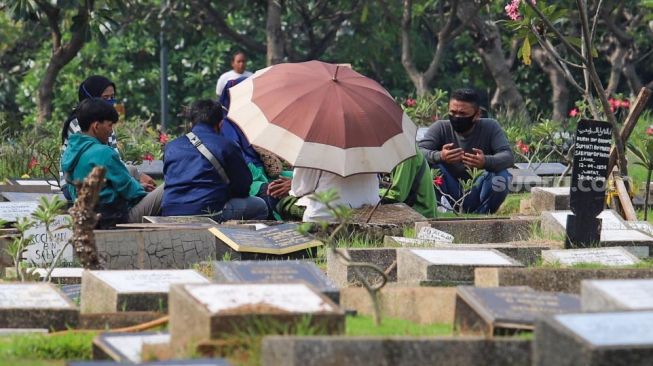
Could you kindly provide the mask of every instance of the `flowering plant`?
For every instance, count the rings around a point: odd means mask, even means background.
[[[415,98],[408,97],[403,103],[402,107],[404,111],[417,126],[429,126],[434,122],[439,119],[445,118],[448,113],[448,96],[447,92],[439,89],[435,89],[433,94],[428,94],[424,96],[419,96]]]
[[[467,179],[459,178],[458,182],[461,194],[459,198],[454,198],[451,194],[445,193],[442,186],[444,185],[444,178],[439,168],[433,168],[431,171],[434,178],[433,181],[434,186],[440,198],[444,198],[445,204],[438,199],[438,205],[442,206],[446,209],[452,210],[456,215],[460,215],[464,213],[463,203],[466,197],[471,193],[477,179],[484,171],[476,168],[471,169],[467,168]]]

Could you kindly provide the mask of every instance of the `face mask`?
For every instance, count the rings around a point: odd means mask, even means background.
[[[114,106],[115,106],[116,102],[117,101],[113,98],[109,99],[104,100],[111,105]]]
[[[449,119],[451,124],[455,132],[459,133],[463,133],[469,130],[473,126],[474,120],[474,116],[461,117],[449,115]]]

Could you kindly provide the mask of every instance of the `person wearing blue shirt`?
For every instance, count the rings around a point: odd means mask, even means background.
[[[222,175],[210,160],[193,144],[188,136],[182,136],[167,144],[164,153],[164,176],[165,186],[162,203],[162,214],[166,216],[187,215],[208,215],[219,221],[238,219],[266,219],[268,212],[265,201],[257,197],[250,197],[249,192],[252,176],[243,157],[242,152],[236,143],[220,135],[223,116],[221,104],[210,100],[198,100],[191,107],[190,115],[193,126],[191,130],[226,173],[226,178]]]

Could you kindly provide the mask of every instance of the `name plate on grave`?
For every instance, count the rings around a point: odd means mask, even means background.
[[[9,222],[15,222],[19,219],[24,217],[28,217],[36,210],[38,206],[38,202],[30,201],[26,201],[22,202],[0,202],[0,219]]]
[[[126,270],[122,271],[118,270],[116,271],[93,271],[92,274],[96,277],[105,282],[112,288],[119,293],[163,293],[168,292],[170,284],[187,283],[205,283],[210,281],[194,270]]]
[[[452,243],[455,237],[443,231],[427,226],[423,226],[425,227],[421,227],[417,235],[417,239],[447,243]]]
[[[560,250],[547,250],[542,252],[543,259],[547,263],[558,263],[562,265],[569,266],[584,263],[592,263],[610,266],[625,266],[637,264],[640,260],[622,247],[608,247],[606,248],[576,249]]]
[[[249,252],[280,255],[298,251],[305,249],[322,245],[322,242],[313,239],[298,232],[296,224],[283,224],[264,228],[259,230],[252,230],[225,228],[212,228],[208,230],[224,243],[236,251],[241,252]]]
[[[73,245],[66,245],[72,237],[73,233],[71,229],[66,227],[70,216],[66,215],[58,215],[50,226],[51,234],[47,231],[45,225],[39,223],[25,232],[25,236],[32,236],[32,239],[26,247],[26,251],[24,257],[28,262],[38,265],[50,265],[62,250],[65,250],[60,257],[60,262],[65,263],[69,263],[73,262]]]
[[[0,308],[35,309],[64,308],[71,308],[74,306],[67,302],[63,295],[47,284],[0,284]]]

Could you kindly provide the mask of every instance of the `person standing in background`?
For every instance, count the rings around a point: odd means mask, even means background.
[[[216,94],[219,99],[228,81],[240,78],[241,77],[248,77],[252,75],[252,73],[246,70],[247,58],[243,51],[238,51],[233,54],[231,61],[232,70],[224,73],[220,76],[217,82],[216,89]]]

